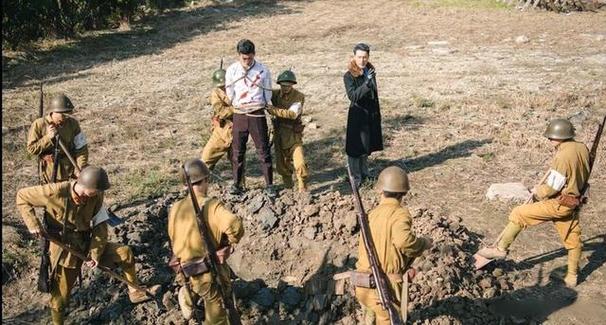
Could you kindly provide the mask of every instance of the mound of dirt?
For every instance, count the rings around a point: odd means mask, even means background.
[[[258,190],[249,191],[244,197],[236,198],[214,187],[211,193],[222,198],[230,209],[243,218],[247,233],[228,262],[239,277],[234,283],[234,291],[244,324],[252,324],[285,322],[295,324],[354,324],[361,321],[361,315],[351,287],[342,295],[335,295],[332,275],[355,267],[359,231],[351,198],[332,191],[317,198],[285,190],[273,203]],[[474,270],[471,256],[479,244],[479,238],[462,225],[460,219],[441,216],[426,209],[418,209],[414,211],[414,231],[419,235],[431,237],[434,241],[434,247],[416,260],[414,266],[420,271],[410,287],[409,319],[414,323],[461,324],[508,322],[490,312],[488,305],[491,299],[513,288],[512,283],[504,270],[496,269],[491,272]],[[84,277],[83,284],[73,294],[70,317],[77,323],[85,321],[100,321],[115,324],[145,323],[164,324],[184,324],[178,306],[176,294],[178,290],[172,271],[167,267],[169,252],[166,229],[168,211],[171,203],[186,194],[173,193],[148,203],[144,208],[126,210],[121,212],[127,221],[112,230],[118,240],[131,246],[136,256],[138,274],[142,282],[150,284],[163,283],[163,293],[156,301],[133,306],[129,302],[123,286],[98,274]],[[364,202],[368,208],[378,203],[374,198]]]

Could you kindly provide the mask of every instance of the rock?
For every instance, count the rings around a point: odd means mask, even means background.
[[[449,48],[434,48],[433,50],[432,48],[432,53],[439,55],[446,55],[451,54],[457,52],[457,50]]]
[[[247,205],[248,213],[253,214],[259,211],[263,206],[265,199],[264,201],[264,196],[260,195],[256,195],[250,200],[249,201]]]
[[[483,278],[479,283],[480,287],[487,289],[492,287],[492,281],[488,278]]]
[[[281,301],[290,306],[294,306],[298,305],[301,300],[302,297],[297,288],[290,286],[288,286],[283,292],[281,296],[280,301]]]
[[[263,307],[268,308],[272,306],[275,300],[275,298],[273,294],[269,288],[263,288],[257,292],[252,298],[252,301]]]
[[[523,201],[527,200],[530,194],[529,190],[523,184],[519,183],[497,183],[491,185],[487,191],[486,196],[487,199],[492,200],[498,199],[502,201]]]
[[[427,42],[428,45],[434,47],[443,47],[448,46],[449,42],[447,41],[431,41]]]
[[[320,209],[317,205],[309,205],[305,207],[303,211],[303,216],[304,218],[308,218],[313,216],[319,213]]]
[[[503,269],[499,268],[495,268],[492,273],[493,276],[497,277],[497,278],[502,276],[504,273],[503,274]]]
[[[528,36],[522,35],[515,37],[515,42],[518,44],[522,44],[527,43],[531,40],[527,37]]]
[[[268,231],[274,228],[277,224],[278,220],[274,212],[269,207],[265,206],[265,207],[261,208],[257,216],[262,228],[264,231]]]
[[[314,296],[312,301],[313,309],[317,311],[321,311],[322,310],[326,307],[328,300],[326,295],[324,294],[318,294]]]
[[[314,119],[310,116],[305,116],[302,118],[302,122],[305,124],[308,124],[312,122],[313,120]]]
[[[347,233],[349,234],[353,234],[358,226],[356,214],[352,212],[349,213],[346,213],[344,217],[345,218],[344,223],[345,228]]]
[[[308,127],[306,128],[313,129],[317,129],[320,127],[316,124],[318,123],[312,122],[314,123],[310,123],[306,125]]]
[[[497,290],[494,288],[488,288],[484,291],[483,296],[483,298],[488,299],[495,297],[496,295]]]
[[[316,233],[316,228],[312,226],[313,227],[307,227],[304,231],[303,235],[308,239],[311,240],[315,239]]]

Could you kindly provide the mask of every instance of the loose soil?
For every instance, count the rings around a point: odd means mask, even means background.
[[[357,231],[344,169],[344,130],[348,104],[341,81],[352,45],[362,40],[371,44],[371,61],[376,66],[386,148],[369,159],[373,176],[390,163],[408,168],[413,188],[407,199],[419,233],[444,240],[415,265],[423,270],[411,290],[411,317],[414,322],[482,324],[491,323],[600,324],[606,317],[606,221],[602,216],[606,214],[606,150],[601,145],[592,177],[592,198],[581,213],[584,246],[579,287],[564,289],[558,276],[565,270],[566,255],[550,223],[524,231],[513,245],[509,259],[476,274],[465,263],[484,239],[492,242],[506,222],[512,204],[488,201],[483,196],[490,183],[521,182],[531,187],[547,169],[553,150],[541,134],[551,118],[569,117],[577,129],[577,139],[590,145],[598,122],[606,112],[606,11],[561,14],[539,11],[522,12],[506,8],[426,5],[432,0],[405,4],[381,0],[364,3],[344,1],[261,1],[218,4],[207,2],[144,20],[128,31],[95,32],[35,53],[3,53],[2,137],[3,320],[15,324],[48,322],[47,296],[35,292],[37,249],[15,209],[14,200],[17,188],[37,184],[35,161],[24,150],[29,123],[37,113],[37,85],[43,79],[46,93],[66,92],[78,108],[76,114],[89,139],[91,162],[107,168],[113,187],[106,195],[108,204],[116,207],[126,223],[114,229],[113,239],[129,244],[135,251],[142,281],[164,285],[160,301],[130,307],[123,286],[86,270],[84,283],[75,290],[70,308],[73,323],[91,322],[138,323],[180,323],[172,275],[166,268],[166,208],[181,195],[177,177],[180,161],[197,156],[208,137],[211,110],[207,102],[211,74],[223,56],[228,64],[235,60],[233,46],[244,36],[256,42],[258,59],[268,65],[275,77],[282,69],[293,68],[299,80],[297,87],[306,94],[305,150],[310,170],[311,197],[301,197],[285,191],[275,204],[259,199],[262,180],[254,151],[249,152],[247,170],[248,199],[241,202],[224,194],[216,184],[210,192],[224,199],[245,221],[247,233],[231,263],[237,275],[236,292],[246,323],[355,323],[361,317],[352,295],[334,296],[330,284],[331,274],[354,267],[357,253]],[[362,190],[367,209],[377,203],[369,185]],[[222,161],[215,170],[224,178],[230,180],[229,163]]]

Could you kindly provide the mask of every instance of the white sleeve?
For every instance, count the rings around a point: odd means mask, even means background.
[[[272,87],[271,72],[266,68],[264,69],[267,71],[266,76],[263,81],[263,85],[265,94],[266,104],[268,105],[272,105],[272,100],[271,102],[272,96]]]
[[[235,92],[235,86],[236,85],[232,84],[234,79],[234,70],[233,65],[229,67],[228,68],[226,72],[225,84],[225,88],[226,94],[231,103],[233,103],[233,100]]]
[[[83,147],[87,145],[87,140],[85,135],[83,132],[79,132],[74,138],[74,144],[75,150],[79,150],[83,148]]]
[[[553,169],[550,169],[548,176],[546,180],[546,185],[547,185],[557,191],[561,191],[565,185],[567,180],[566,177],[557,171]]]
[[[109,215],[107,209],[105,205],[102,205],[102,206],[98,212],[93,218],[91,221],[92,225],[92,229],[93,228],[98,225],[109,220]]]

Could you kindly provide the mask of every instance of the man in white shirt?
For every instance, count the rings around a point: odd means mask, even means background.
[[[247,39],[241,39],[236,46],[238,54],[238,61],[229,66],[226,72],[225,88],[226,93],[234,108],[233,124],[232,161],[234,182],[230,190],[231,194],[238,194],[242,192],[241,184],[244,173],[246,146],[249,134],[253,139],[261,164],[262,171],[266,184],[266,194],[272,198],[276,196],[276,192],[273,186],[273,174],[267,123],[264,109],[270,105],[272,96],[271,81],[271,74],[268,68],[261,63],[255,60],[255,47],[253,42]]]

